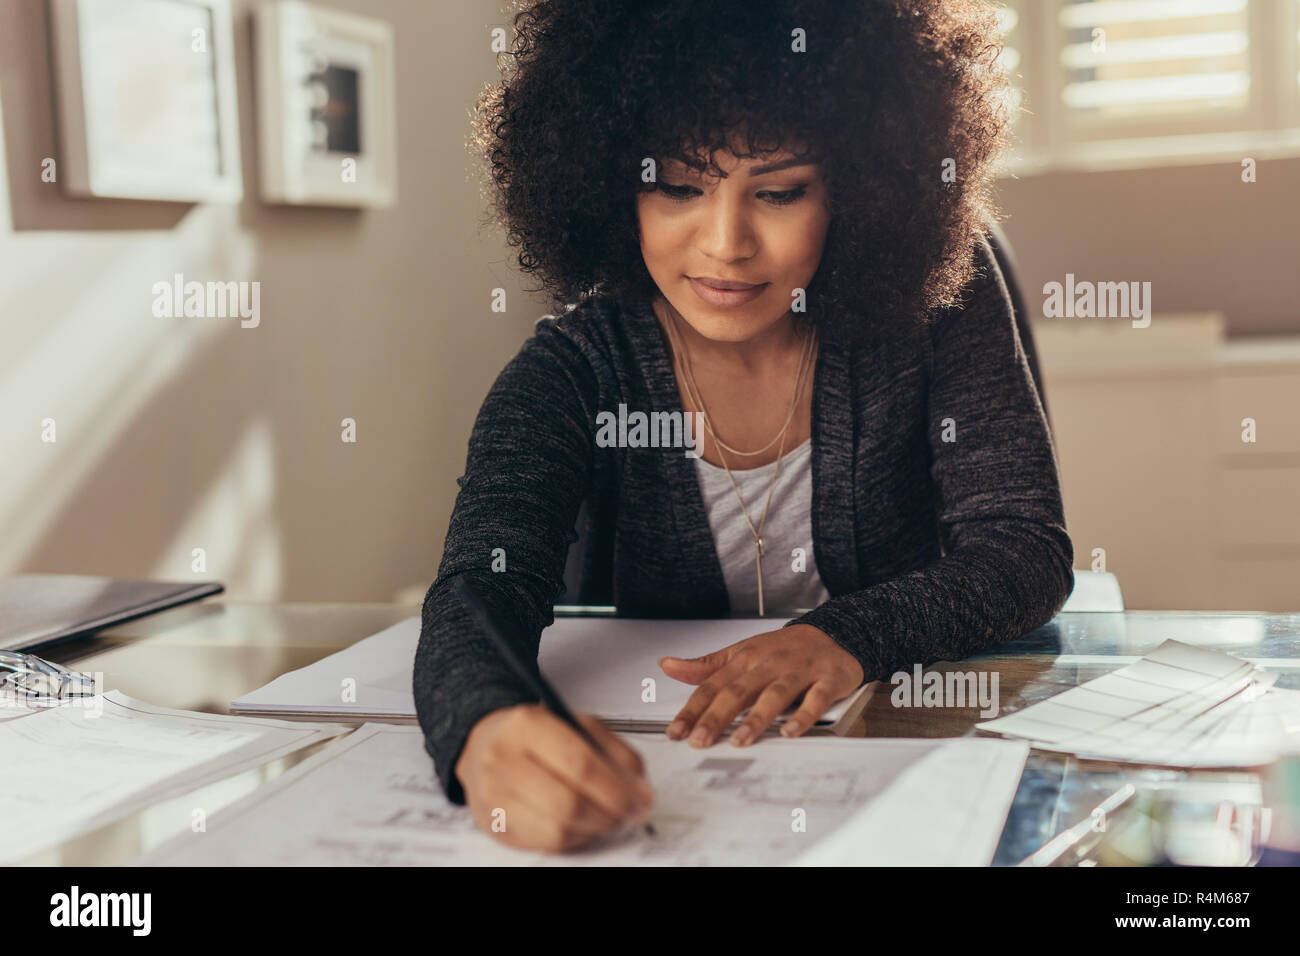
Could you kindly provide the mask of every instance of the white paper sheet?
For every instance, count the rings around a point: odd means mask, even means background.
[[[1300,692],[1269,689],[1277,675],[1263,672],[1248,662],[1223,653],[1168,640],[1136,662],[1012,714],[976,725],[980,729],[1029,740],[1036,749],[1075,754],[1084,758],[1185,767],[1247,767],[1271,762],[1300,728]]]
[[[664,729],[689,698],[695,687],[670,679],[656,663],[663,656],[694,658],[779,626],[781,622],[759,619],[653,620],[577,617],[559,618],[542,633],[538,666],[574,713],[597,713],[614,729],[647,730]],[[283,716],[296,714],[332,718],[414,721],[413,664],[420,631],[420,618],[414,616],[307,667],[287,673],[254,692],[231,702],[231,712]],[[819,723],[828,727],[855,718],[865,704],[873,685],[866,685],[855,694],[833,706]],[[654,700],[648,700],[646,679],[653,680]],[[355,700],[343,699],[355,689]]]
[[[966,738],[945,742],[908,769],[888,789],[844,826],[794,862],[801,866],[849,866],[875,862],[878,856],[898,865],[985,866],[991,862],[1020,780],[1029,747],[1024,742]],[[981,747],[988,743],[1013,746]]]
[[[621,737],[642,753],[656,797],[653,838],[634,825],[600,847],[574,854],[552,855],[516,850],[477,830],[468,809],[450,804],[441,793],[418,729],[390,724],[368,724],[209,820],[207,833],[185,833],[133,862],[143,865],[777,865],[795,862],[816,845],[834,850],[835,862],[888,865],[986,864],[990,861],[1028,750],[1024,743],[993,740],[767,738],[741,751],[722,745],[701,751],[665,738],[626,734]]]
[[[115,691],[62,706],[35,709],[24,716],[0,722],[0,813],[6,836],[0,843],[0,864],[22,859],[48,846],[97,828],[162,799],[178,795],[351,729],[343,725],[312,724],[204,714],[153,707]]]

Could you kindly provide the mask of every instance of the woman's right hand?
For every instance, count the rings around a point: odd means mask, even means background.
[[[540,704],[524,704],[492,711],[472,727],[455,769],[478,828],[507,844],[522,848],[554,852],[577,849],[631,821],[646,821],[653,798],[639,755],[590,714],[576,717],[605,751],[598,754],[578,733]]]

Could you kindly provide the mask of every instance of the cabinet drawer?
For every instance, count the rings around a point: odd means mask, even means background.
[[[1213,417],[1211,421],[1212,445],[1217,454],[1231,456],[1249,456],[1261,453],[1300,455],[1300,375],[1300,370],[1288,368],[1237,368],[1217,376]],[[1253,418],[1256,423],[1256,443],[1241,442],[1243,418]]]

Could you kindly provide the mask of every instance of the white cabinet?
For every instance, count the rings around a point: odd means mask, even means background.
[[[1133,328],[1127,320],[1066,320],[1036,323],[1034,329],[1061,471],[1067,523],[1074,543],[1076,569],[1092,568],[1095,548],[1104,550],[1105,570],[1117,574],[1129,609],[1300,610],[1300,337],[1225,342],[1219,315],[1155,316],[1147,329]],[[1254,419],[1256,441],[1242,442],[1242,419]]]

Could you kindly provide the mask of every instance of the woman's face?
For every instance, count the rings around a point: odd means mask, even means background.
[[[726,150],[715,155],[723,179],[694,171],[678,160],[667,160],[657,169],[659,189],[637,195],[641,249],[648,271],[664,296],[699,335],[721,342],[746,342],[772,327],[790,311],[795,289],[806,289],[820,263],[830,219],[826,189],[819,166],[783,151],[743,160]],[[744,283],[748,288],[724,293],[709,282]]]

